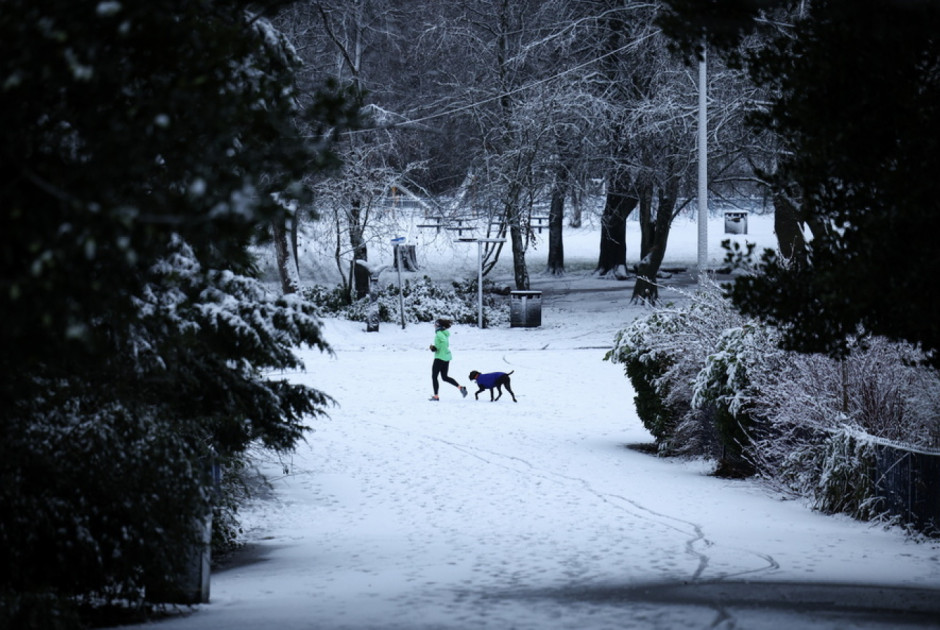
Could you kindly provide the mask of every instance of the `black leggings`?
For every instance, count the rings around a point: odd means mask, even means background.
[[[433,391],[434,395],[438,395],[439,387],[438,377],[440,376],[442,380],[455,386],[455,387],[459,387],[459,383],[452,378],[448,376],[449,362],[438,358],[435,358],[432,365],[432,377]]]

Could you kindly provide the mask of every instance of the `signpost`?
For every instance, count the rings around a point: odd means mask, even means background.
[[[405,240],[404,236],[391,239],[395,253],[398,275],[400,310],[401,326],[404,331],[405,327],[405,320],[402,281],[402,268],[403,264],[402,257],[402,249],[401,245]]]
[[[478,247],[477,267],[478,277],[478,327],[483,329],[483,285],[482,262],[482,257],[483,247],[485,243],[504,243],[506,239],[498,238],[471,238],[459,238],[454,242],[463,243],[477,243]]]

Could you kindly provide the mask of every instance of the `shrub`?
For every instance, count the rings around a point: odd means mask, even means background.
[[[705,455],[719,460],[719,472],[738,475],[757,473],[778,490],[809,499],[817,510],[844,513],[863,519],[877,518],[882,501],[874,482],[874,440],[879,439],[922,448],[937,448],[940,434],[940,381],[937,371],[925,365],[923,353],[912,345],[864,335],[853,341],[852,352],[843,359],[784,351],[779,347],[780,331],[755,321],[747,321],[735,312],[717,287],[705,286],[680,308],[669,305],[635,321],[619,333],[606,359],[622,364],[636,392],[637,415],[656,440],[661,454]]]
[[[316,305],[319,311],[323,315],[335,315],[348,308],[349,304],[346,290],[341,286],[330,288],[320,285],[311,285],[306,287],[302,290],[302,294],[305,300]]]
[[[650,432],[662,450],[667,450],[680,414],[667,403],[669,396],[669,381],[665,378],[676,359],[667,351],[652,344],[658,337],[662,329],[670,326],[671,322],[668,318],[655,314],[646,319],[636,321],[617,335],[614,346],[605,356],[606,360],[623,365],[625,373],[630,380],[636,394],[634,398],[638,416],[646,429]]]
[[[755,416],[755,402],[761,395],[751,381],[762,371],[776,372],[777,368],[773,363],[782,353],[776,349],[776,338],[770,329],[755,322],[747,322],[740,326],[725,330],[717,340],[715,349],[706,359],[703,367],[694,380],[692,405],[697,408],[712,407],[715,427],[722,449],[721,464],[727,474],[737,475],[748,475],[754,473],[754,468],[747,455],[752,435],[758,420]]]
[[[50,592],[18,592],[1,590],[0,595],[0,627],[14,629],[35,630],[71,630],[84,627],[84,621],[79,613],[79,608],[73,599]]]
[[[208,513],[209,503],[206,480],[201,475],[199,454],[187,444],[183,431],[155,421],[151,416],[135,416],[115,403],[91,413],[47,411],[44,423],[9,422],[4,463],[25,471],[29,481],[20,486],[5,483],[2,499],[8,511],[2,531],[4,564],[8,569],[0,589],[2,597],[30,620],[43,613],[65,620],[74,603],[94,601],[104,604],[120,601],[133,605],[141,604],[144,584],[178,574],[182,567],[181,551],[194,545],[192,519]],[[43,492],[28,492],[20,488],[42,483]],[[46,600],[49,610],[31,610],[32,604]],[[56,627],[51,621],[38,627]]]
[[[814,500],[814,507],[826,513],[845,513],[861,520],[868,520],[878,516],[877,505],[879,500],[875,495],[874,479],[876,466],[874,448],[871,441],[852,434],[843,429],[830,435],[818,448],[818,480],[811,495]]]
[[[632,357],[625,360],[625,371],[631,382],[636,393],[635,402],[638,415],[644,426],[653,436],[657,443],[666,443],[673,436],[677,414],[666,405],[665,398],[668,392],[661,394],[657,387],[668,367],[668,359],[646,361],[638,357]]]
[[[691,296],[686,306],[678,307],[671,304],[658,308],[647,317],[636,320],[618,334],[612,349],[607,355],[607,360],[622,364],[635,389],[638,413],[645,426],[655,438],[662,454],[677,454],[721,456],[714,421],[714,410],[706,406],[692,407],[693,383],[724,328],[740,324],[741,319],[724,299],[718,286],[710,283]]]
[[[475,279],[462,282],[453,282],[448,286],[436,284],[427,276],[416,279],[405,279],[400,292],[397,283],[388,283],[383,288],[375,289],[373,295],[356,301],[351,304],[343,304],[341,288],[331,290],[321,286],[315,286],[304,289],[303,294],[304,298],[316,304],[322,315],[339,317],[355,321],[367,321],[371,310],[378,309],[379,322],[395,322],[400,320],[400,294],[404,301],[406,323],[430,322],[444,315],[456,323],[475,324],[478,320],[478,291]],[[497,294],[492,281],[484,281],[483,309],[484,325],[497,326],[508,322],[508,310],[502,297]]]
[[[882,502],[873,480],[874,440],[885,439],[915,447],[934,447],[940,407],[937,403],[937,390],[940,384],[936,371],[918,362],[918,352],[912,346],[879,338],[868,338],[857,341],[851,353],[842,361],[819,355],[787,353],[774,366],[752,372],[751,408],[761,419],[748,447],[748,455],[768,482],[779,490],[809,499],[817,509],[827,512],[844,512],[862,520],[878,517]]]

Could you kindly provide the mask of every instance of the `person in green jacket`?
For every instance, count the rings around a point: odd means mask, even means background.
[[[434,341],[430,346],[430,350],[435,354],[432,366],[432,374],[433,396],[428,400],[433,401],[439,401],[439,377],[444,381],[453,385],[458,388],[463,397],[467,396],[467,389],[452,378],[448,376],[449,363],[452,358],[452,354],[449,348],[449,339],[452,322],[446,319],[438,319],[435,323],[435,336]]]

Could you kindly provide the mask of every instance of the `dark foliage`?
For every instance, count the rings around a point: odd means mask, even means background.
[[[661,378],[666,370],[665,360],[652,361],[639,358],[631,358],[626,362],[624,369],[636,393],[635,402],[638,416],[646,429],[650,432],[661,448],[668,443],[673,436],[679,415],[675,410],[670,409],[656,385],[657,380]]]
[[[0,307],[5,323],[0,329],[0,423],[1,573],[0,600],[11,627],[68,627],[71,618],[61,602],[139,600],[147,582],[174,574],[183,548],[193,543],[210,506],[206,467],[210,456],[238,454],[254,441],[275,449],[290,449],[301,436],[304,418],[321,412],[328,399],[319,391],[266,378],[266,371],[299,365],[290,349],[300,342],[325,348],[312,308],[291,301],[267,299],[253,279],[248,244],[282,210],[269,193],[290,194],[303,174],[331,163],[326,134],[313,144],[292,131],[295,118],[309,118],[313,129],[340,129],[355,116],[329,89],[309,112],[297,112],[291,88],[291,63],[258,14],[281,3],[158,0],[146,3],[9,0],[0,12],[0,107],[5,139],[0,145]]]
[[[749,432],[752,428],[753,422],[750,417],[745,414],[734,414],[724,406],[716,405],[710,409],[721,446],[721,452],[719,458],[719,468],[716,474],[720,476],[731,477],[745,477],[755,473],[755,468],[746,459],[745,450],[749,442]]]
[[[940,350],[940,302],[934,299],[935,276],[940,272],[940,250],[931,241],[940,226],[940,183],[935,174],[940,166],[940,24],[940,4],[926,0],[818,0],[810,3],[804,14],[794,14],[793,28],[769,39],[746,60],[753,79],[772,94],[770,107],[753,121],[758,128],[772,130],[784,145],[779,175],[801,190],[804,218],[829,228],[815,233],[805,252],[786,262],[769,252],[762,258],[762,275],[739,279],[732,292],[735,303],[748,314],[757,315],[782,327],[787,348],[844,355],[847,338],[861,331],[921,344],[926,350]],[[684,2],[672,2],[677,12],[687,9]],[[940,353],[933,352],[933,363],[940,366]],[[694,12],[684,14],[688,20],[699,19]]]
[[[703,42],[707,39],[709,46],[725,50],[733,50],[745,35],[757,28],[756,20],[762,13],[776,8],[795,4],[796,0],[664,0],[666,7],[657,21],[667,35],[673,39],[674,47],[690,56],[698,52]]]

